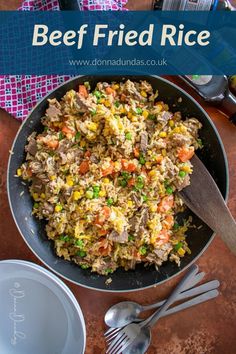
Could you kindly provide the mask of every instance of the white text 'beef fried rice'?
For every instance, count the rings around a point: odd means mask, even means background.
[[[56,99],[49,100],[49,106],[42,120],[44,131],[39,134],[33,133],[28,139],[26,160],[17,171],[17,175],[30,182],[30,192],[34,200],[33,213],[37,218],[47,220],[46,230],[48,238],[54,241],[57,255],[76,262],[84,269],[91,267],[92,271],[107,275],[118,268],[133,269],[138,262],[159,266],[168,259],[179,264],[181,257],[190,252],[185,239],[188,223],[178,224],[175,219],[176,214],[183,209],[183,203],[176,192],[189,184],[192,167],[190,160],[196,148],[201,147],[201,140],[197,137],[201,124],[195,117],[183,120],[179,112],[171,113],[167,104],[158,100],[158,92],[153,92],[152,86],[147,81],[135,82],[128,80],[123,83],[98,83],[95,90],[91,90],[89,82],[79,85],[78,91],[72,90],[68,91],[59,103]]]

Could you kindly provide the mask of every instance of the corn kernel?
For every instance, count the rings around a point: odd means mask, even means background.
[[[146,98],[147,96],[147,94],[143,89],[140,93],[142,97]]]
[[[50,180],[53,181],[57,178],[55,177],[57,176],[53,175],[51,177],[50,175]]]
[[[80,147],[82,147],[82,148],[86,146],[86,142],[83,138],[80,142]]]
[[[181,167],[181,170],[187,173],[193,172],[192,171],[192,170],[190,166],[189,165],[185,165]]]
[[[180,256],[184,256],[185,252],[185,250],[181,247],[180,249],[179,247],[178,253]]]
[[[147,152],[150,157],[152,154],[152,150],[148,150],[148,152]]]
[[[164,158],[167,154],[167,153],[166,149],[162,149],[161,153],[162,151],[162,155]]]
[[[114,114],[115,114],[115,108],[113,106],[111,109],[111,113]]]
[[[81,197],[81,193],[78,191],[74,191],[73,195],[73,199],[76,201],[80,199]]]
[[[126,112],[125,108],[121,105],[119,109],[119,110],[121,114],[125,114]]]
[[[142,114],[145,119],[149,116],[149,112],[146,110],[144,110]]]
[[[151,169],[152,165],[150,162],[146,162],[145,165],[147,169]]]
[[[161,138],[165,138],[167,135],[167,133],[165,132],[160,132],[159,135]]]
[[[32,195],[34,200],[37,200],[39,197],[38,193],[33,193]]]
[[[66,179],[67,186],[68,185],[72,187],[74,184],[73,180],[71,176],[67,176]]]
[[[155,104],[155,111],[157,111],[159,113],[162,111],[163,107],[161,104],[157,104],[156,106]]]
[[[101,98],[100,101],[101,104],[104,104],[105,102],[105,98]]]
[[[130,120],[133,116],[132,112],[128,112],[128,117]]]
[[[110,107],[110,101],[109,100],[105,100],[104,104],[106,107]]]
[[[94,132],[96,132],[98,127],[97,123],[91,122],[89,122],[87,126],[88,126],[88,129]]]
[[[104,184],[107,184],[111,181],[107,178],[104,178],[103,181]]]
[[[117,84],[113,84],[112,87],[114,90],[118,90],[120,86]]]
[[[46,196],[45,193],[41,193],[40,197],[43,199],[45,199]]]
[[[177,127],[173,129],[173,132],[176,133],[180,133],[181,131],[179,127]]]
[[[59,204],[55,206],[55,212],[60,212],[62,210],[62,206]]]
[[[183,124],[180,128],[181,133],[186,133],[187,131],[187,129]]]
[[[151,204],[149,208],[150,212],[151,212],[155,213],[157,210],[157,205],[153,204]]]
[[[150,177],[154,177],[156,175],[156,171],[155,170],[151,170],[148,174]]]
[[[106,191],[105,190],[101,190],[99,193],[99,197],[105,197],[106,195]]]
[[[174,123],[175,125],[174,120],[169,120],[169,123],[168,123],[170,127],[174,127]]]
[[[22,172],[20,168],[18,168],[17,171],[17,176],[19,176],[19,178],[22,174]]]
[[[137,122],[138,120],[136,116],[134,115],[132,115],[131,121],[133,122]]]
[[[129,199],[127,203],[128,207],[132,207],[133,206],[133,202],[130,200]]]

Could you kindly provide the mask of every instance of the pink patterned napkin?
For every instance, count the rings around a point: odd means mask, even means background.
[[[62,83],[70,78],[69,76],[53,76],[55,75],[43,76],[19,75],[18,76],[12,75],[5,76],[0,76],[0,107],[4,109],[18,120],[23,121],[31,110],[39,100],[52,90]],[[80,0],[81,9],[90,11],[103,10],[115,10],[113,11],[127,10],[123,7],[127,4],[128,0]],[[46,10],[59,10],[59,5],[57,0],[24,0],[19,10],[23,11]]]

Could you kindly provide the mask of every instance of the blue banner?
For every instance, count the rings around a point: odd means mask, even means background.
[[[5,12],[0,12],[0,74],[66,74],[70,75],[87,74],[171,74],[175,75],[180,74],[236,74],[236,12],[192,12],[153,11],[145,12],[50,12]]]

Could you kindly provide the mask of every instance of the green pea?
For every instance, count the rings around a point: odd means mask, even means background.
[[[125,134],[126,141],[127,140],[132,140],[132,134],[129,132]]]
[[[67,242],[68,242],[72,239],[67,235],[61,235],[60,238],[60,240]]]
[[[96,90],[95,90],[93,94],[94,94],[94,97],[95,95],[97,99],[100,99],[102,94],[101,93],[100,91]]]
[[[89,265],[85,264],[81,264],[80,267],[85,270],[86,269],[90,268],[89,267]]]
[[[128,241],[133,241],[134,239],[134,235],[130,234],[128,237]]]
[[[179,177],[184,178],[186,176],[186,172],[184,171],[180,171],[179,173]]]
[[[111,268],[107,268],[105,271],[106,275],[107,274],[113,273],[113,270]]]
[[[147,195],[142,195],[142,198],[145,203],[146,201],[147,203],[148,199]]]
[[[114,105],[115,105],[116,109],[117,108],[120,106],[120,102],[118,101],[116,101]]]
[[[110,206],[114,203],[114,202],[112,198],[108,198],[107,201],[107,205]]]
[[[136,113],[140,115],[140,113],[141,115],[143,111],[142,110],[139,106],[137,109],[136,107]]]
[[[85,257],[87,255],[85,251],[79,250],[81,251],[79,251],[75,254],[80,257]]]
[[[39,207],[39,203],[34,203],[33,207],[36,209],[40,208]]]
[[[76,239],[75,244],[76,246],[82,248],[84,247],[84,243],[83,240],[79,240],[81,239],[77,240]]]
[[[183,245],[182,242],[178,242],[174,247],[174,248],[177,252],[180,248],[182,248]]]
[[[147,253],[147,249],[146,246],[142,246],[139,248],[139,252],[141,255],[145,255]]]
[[[171,195],[173,192],[173,190],[169,185],[166,189],[166,193],[169,195]]]
[[[140,154],[139,161],[140,164],[143,165],[146,163],[146,160],[143,155],[144,154]]]

